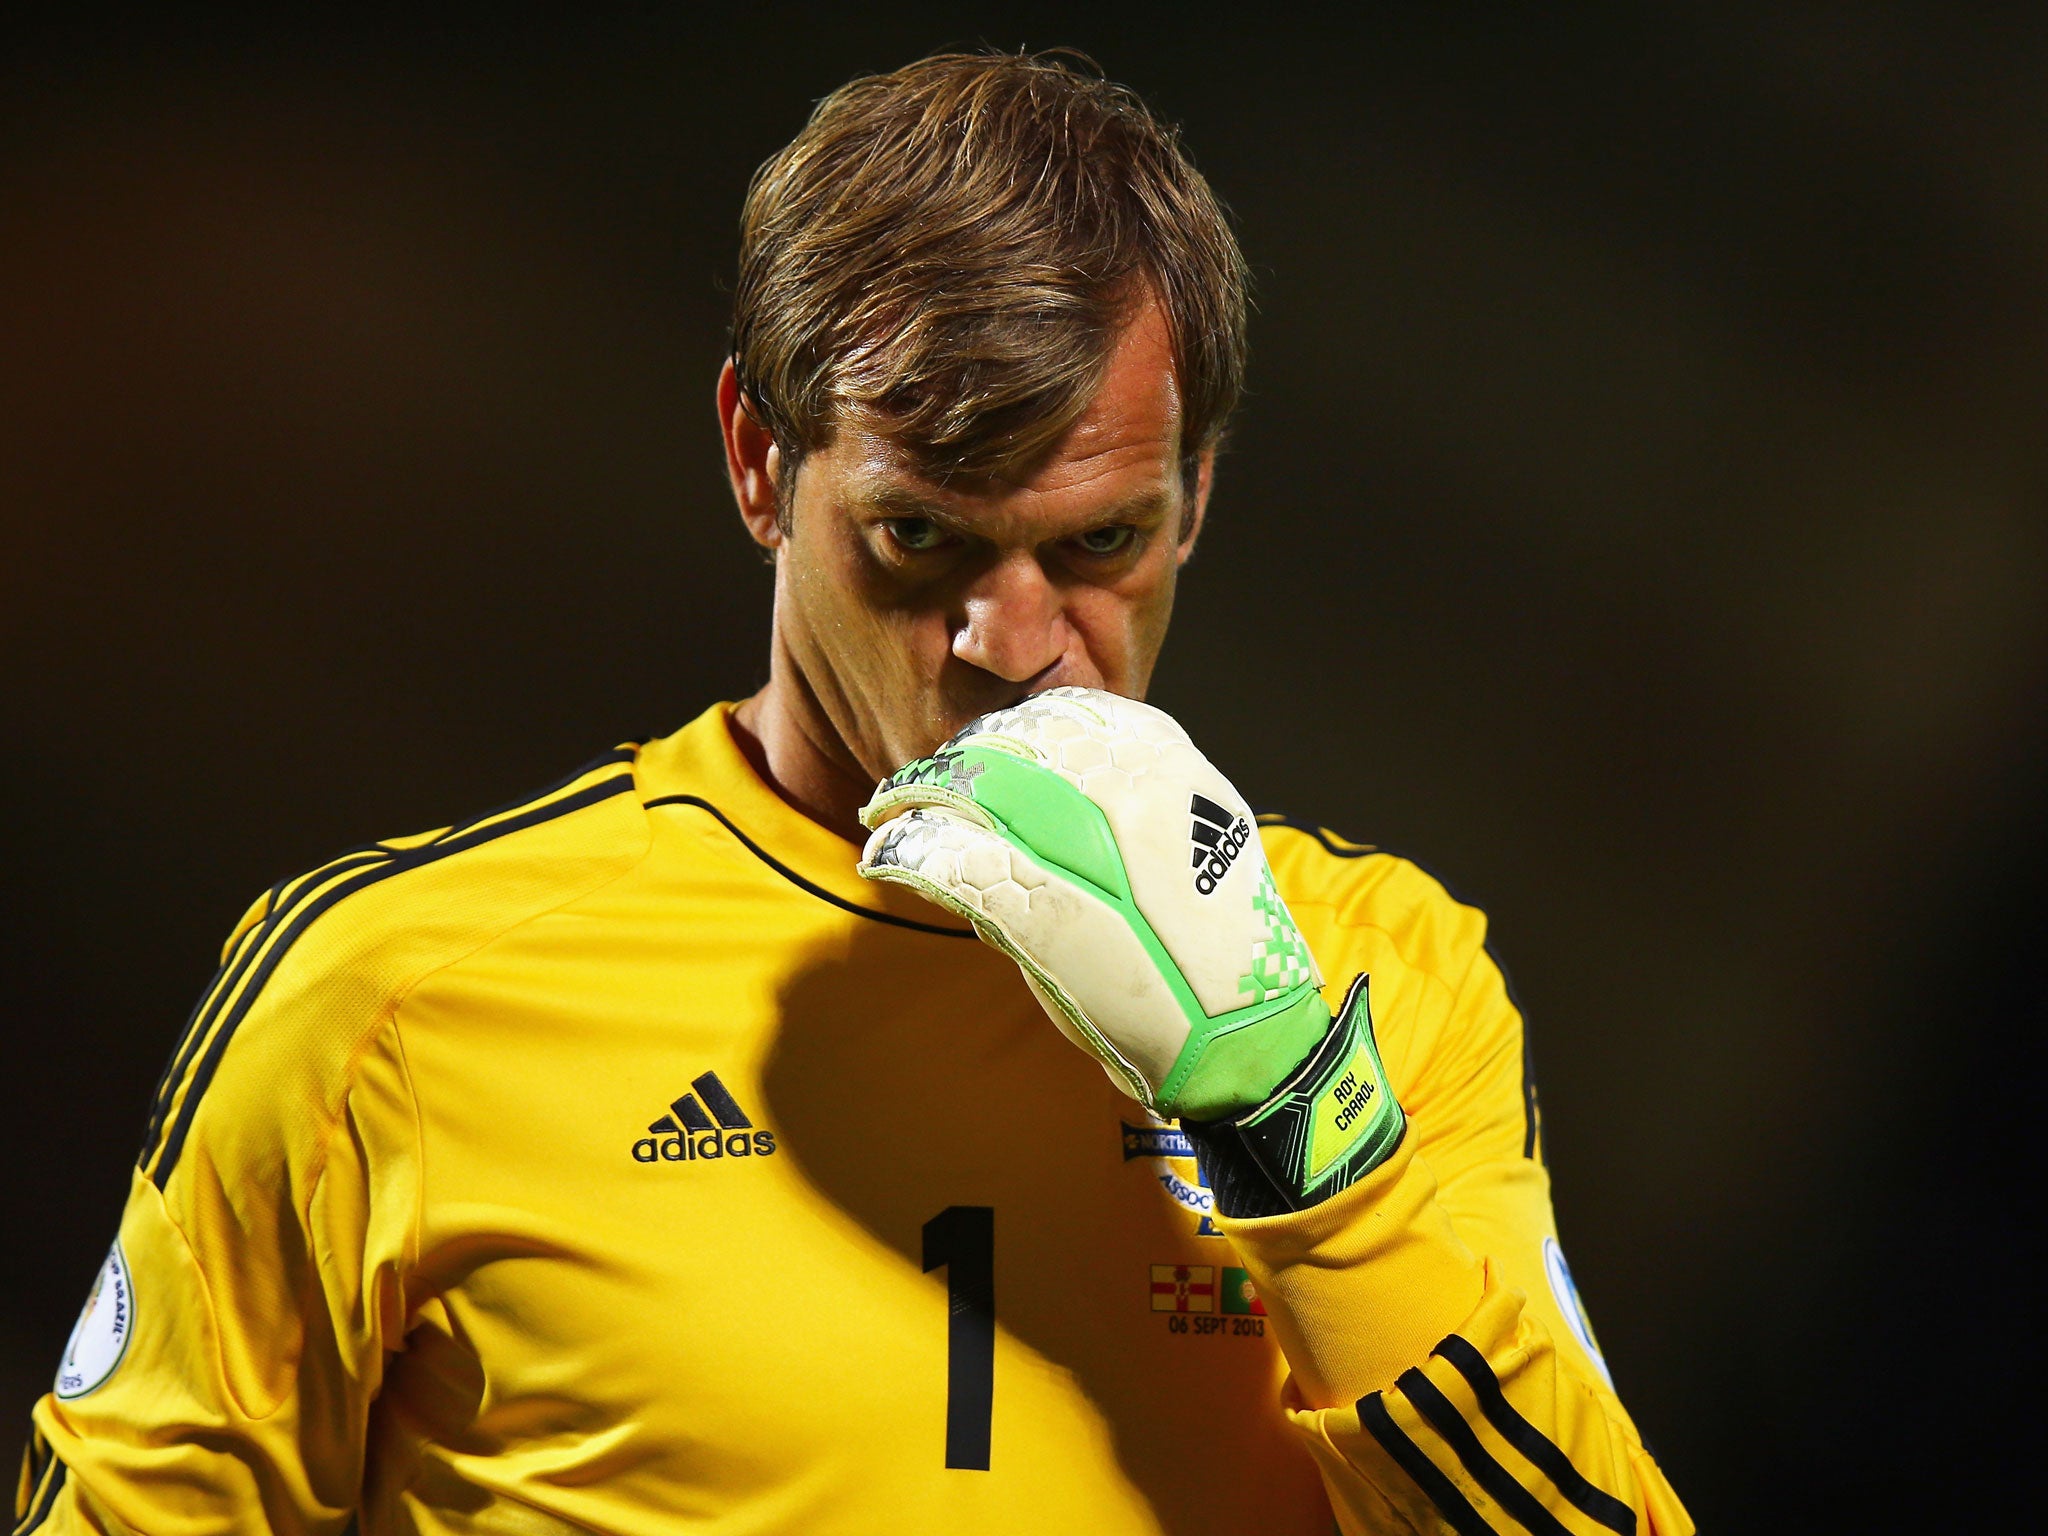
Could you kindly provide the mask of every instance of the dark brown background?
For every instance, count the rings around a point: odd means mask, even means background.
[[[6,1096],[0,1119],[0,1416],[19,1416],[47,1377],[114,1224],[149,1089],[224,931],[265,883],[367,837],[442,824],[761,681],[768,586],[728,504],[710,412],[743,181],[833,83],[952,41],[1083,45],[1176,118],[1240,220],[1262,293],[1249,398],[1156,693],[1252,797],[1417,856],[1489,912],[1533,1026],[1562,1231],[1628,1402],[1703,1523],[1718,1530],[1906,1529],[1986,1515],[2038,1443],[2033,1137],[2048,743],[2048,41],[2041,28],[1939,6],[1776,6],[1375,15],[1337,31],[1219,11],[962,7],[849,21],[830,10],[625,11],[557,27],[449,19],[326,31],[221,23],[17,24],[0,65],[0,634],[5,646]]]

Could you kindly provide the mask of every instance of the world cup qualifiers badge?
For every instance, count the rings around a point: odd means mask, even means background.
[[[127,1262],[118,1239],[104,1262],[66,1346],[53,1390],[58,1399],[70,1400],[86,1395],[109,1380],[124,1357],[134,1326],[134,1296]]]

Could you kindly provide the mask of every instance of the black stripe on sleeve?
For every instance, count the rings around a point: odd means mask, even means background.
[[[52,1511],[64,1484],[69,1469],[61,1459],[52,1458],[54,1463],[40,1494],[33,1502],[24,1519],[14,1527],[13,1536],[28,1536],[42,1526]]]
[[[32,1443],[33,1469],[29,1493],[32,1500],[34,1491],[40,1487],[56,1459],[54,1449],[39,1427],[33,1429]]]
[[[254,923],[225,958],[194,1005],[154,1091],[151,1110],[145,1126],[138,1166],[145,1166],[156,1145],[176,1087],[182,1079],[219,999],[232,990],[232,981],[251,950],[259,945],[268,923],[269,912],[265,918]],[[274,911],[278,888],[271,889],[270,900]]]
[[[587,762],[540,791],[510,801],[448,828],[423,847],[434,848],[471,835],[480,830],[486,834],[485,841],[507,828],[486,825],[511,814],[540,808],[542,803],[585,777],[608,768],[637,763],[638,746],[624,745]],[[618,781],[614,777],[603,782],[615,785]]]
[[[1378,1392],[1360,1399],[1356,1407],[1362,1424],[1430,1499],[1458,1536],[1499,1536],[1455,1486],[1394,1422]]]
[[[161,1141],[165,1121],[179,1085],[185,1080],[192,1058],[206,1038],[226,999],[233,996],[253,959],[292,912],[311,892],[349,872],[389,861],[400,852],[381,844],[369,844],[350,850],[305,874],[274,885],[264,917],[252,924],[219,969],[195,1008],[156,1090],[137,1165],[146,1168]]]
[[[638,747],[625,744],[580,766],[543,789],[499,805],[440,831],[418,848],[402,849],[382,842],[365,844],[341,853],[327,863],[274,888],[272,918],[292,908],[315,888],[355,867],[440,846],[467,835],[498,818],[535,808],[580,780],[605,769],[636,762]]]
[[[293,911],[312,891],[354,870],[383,864],[421,850],[402,850],[379,842],[352,848],[306,873],[281,881],[271,889],[268,909],[217,971],[195,1007],[155,1091],[137,1166],[147,1167],[159,1144],[172,1100],[190,1068],[191,1059],[205,1039],[223,1001],[234,994],[250,962]],[[535,806],[592,773],[636,761],[638,747],[628,744],[595,758],[538,792],[504,804],[444,830],[423,846],[436,849],[497,818]]]
[[[138,1166],[146,1170],[162,1143],[178,1087],[187,1080],[193,1061],[230,998],[234,998],[252,967],[266,954],[268,943],[303,898],[330,872],[340,874],[367,867],[382,867],[390,862],[390,854],[382,851],[376,859],[366,861],[351,853],[292,883],[295,889],[287,899],[274,898],[271,910],[253,926],[204,998],[165,1074],[146,1131]]]
[[[20,1519],[25,1513],[25,1505],[31,1501],[53,1457],[53,1449],[39,1427],[32,1423],[30,1439],[24,1454],[25,1487],[18,1491],[15,1518]]]
[[[475,830],[395,853],[383,863],[358,872],[302,904],[274,941],[268,944],[238,998],[213,1034],[198,1064],[149,1178],[161,1192],[175,1168],[199,1105],[234,1034],[285,955],[313,922],[336,904],[369,885],[571,813],[633,789],[635,781],[629,773],[600,781],[570,795],[535,806],[519,815],[477,826]]]
[[[647,809],[670,805],[685,805],[707,811],[754,856],[792,884],[809,894],[847,912],[881,923],[939,936],[972,939],[976,936],[971,928],[963,929],[922,922],[860,905],[842,898],[808,880],[775,858],[755,842],[715,805],[695,795],[678,794],[655,798],[644,803]]]
[[[272,888],[270,905],[263,918],[250,926],[197,1005],[158,1086],[137,1165],[145,1168],[159,1145],[177,1088],[186,1079],[194,1055],[200,1049],[227,999],[233,996],[257,955],[303,896],[323,881],[368,864],[382,863],[391,856],[387,849],[355,849],[299,879]]]
[[[1458,1410],[1420,1369],[1409,1369],[1397,1381],[1398,1388],[1438,1432],[1473,1478],[1506,1510],[1536,1536],[1572,1536],[1568,1529],[1485,1448]]]
[[[1590,1518],[1623,1536],[1634,1536],[1637,1516],[1626,1504],[1590,1483],[1573,1465],[1567,1455],[1508,1402],[1498,1380],[1480,1350],[1455,1333],[1441,1342],[1433,1352],[1456,1368],[1472,1388],[1487,1419],[1502,1436],[1555,1484],[1564,1497]]]
[[[380,862],[396,854],[399,850],[378,843],[364,845],[347,850],[326,863],[274,888],[271,908],[265,919],[267,925],[280,914],[288,912],[320,885],[351,870]]]

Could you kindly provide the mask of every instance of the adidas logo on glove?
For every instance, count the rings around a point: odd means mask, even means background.
[[[1192,864],[1196,889],[1203,896],[1212,894],[1253,835],[1251,824],[1241,815],[1235,816],[1223,806],[1195,791],[1191,796],[1190,809],[1192,816]]]
[[[716,1074],[708,1071],[691,1082],[692,1092],[679,1097],[669,1106],[671,1111],[648,1126],[649,1134],[632,1143],[632,1157],[640,1163],[691,1161],[773,1155],[778,1149],[772,1132],[752,1129],[752,1122]]]

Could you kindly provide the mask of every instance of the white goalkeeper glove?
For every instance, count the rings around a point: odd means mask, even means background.
[[[1011,957],[1057,1027],[1100,1062],[1117,1087],[1163,1117],[1181,1117],[1201,1145],[1240,1144],[1280,1194],[1283,1207],[1310,1205],[1352,1182],[1390,1155],[1406,1127],[1373,1041],[1364,976],[1355,980],[1333,1027],[1315,961],[1275,886],[1248,806],[1164,711],[1098,690],[1060,687],[973,721],[931,757],[909,763],[880,786],[860,818],[872,830],[858,868],[865,877],[902,884],[970,921],[982,939]]]

